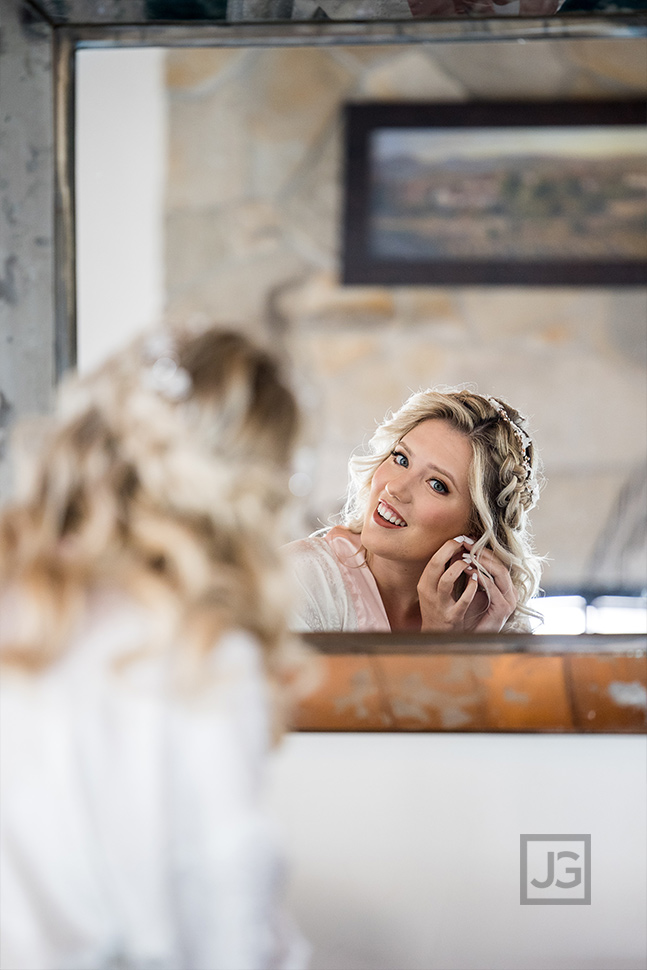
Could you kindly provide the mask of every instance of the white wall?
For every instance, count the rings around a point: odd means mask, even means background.
[[[104,50],[81,50],[77,56],[77,149],[76,166],[78,282],[77,286],[79,370],[88,370],[137,331],[159,319],[163,308],[163,202],[166,167],[166,102],[164,86],[164,49],[108,49]]]
[[[647,960],[647,738],[635,736],[436,734],[290,734],[274,759],[269,798],[292,859],[291,909],[314,948],[312,970],[643,970]],[[592,905],[520,905],[520,834],[591,834]]]

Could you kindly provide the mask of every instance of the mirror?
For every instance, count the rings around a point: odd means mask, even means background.
[[[265,335],[293,361],[310,422],[296,484],[305,511],[292,527],[295,538],[321,526],[342,504],[349,453],[367,439],[388,408],[397,407],[411,390],[430,385],[475,384],[483,393],[501,395],[529,416],[544,463],[547,483],[534,517],[537,551],[548,556],[543,586],[551,594],[639,593],[645,582],[644,466],[647,425],[646,291],[644,287],[341,286],[339,280],[343,166],[342,106],[352,101],[467,101],[472,99],[638,97],[647,90],[642,39],[513,43],[214,49],[81,50],[78,55],[77,176],[80,364],[83,368],[120,336],[116,320],[129,330],[163,314],[168,320],[220,318]],[[574,601],[574,632],[581,632],[582,601]],[[607,612],[605,633],[620,629]]]

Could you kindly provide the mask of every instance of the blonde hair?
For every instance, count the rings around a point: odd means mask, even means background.
[[[471,534],[478,537],[472,549],[476,560],[481,549],[489,548],[508,566],[518,598],[517,608],[503,628],[507,631],[527,629],[527,617],[537,615],[526,605],[538,589],[541,572],[541,559],[533,551],[528,514],[538,500],[540,468],[536,450],[527,433],[525,420],[517,410],[498,399],[489,399],[472,391],[459,389],[446,391],[429,389],[412,394],[397,412],[389,413],[370,440],[367,454],[352,456],[349,466],[349,491],[341,517],[342,523],[354,533],[361,532],[366,514],[373,475],[404,435],[429,418],[444,420],[470,440],[473,454],[468,477],[472,508]]]
[[[224,628],[244,628],[254,633],[263,646],[267,670],[271,673],[287,640],[285,630],[286,601],[275,526],[286,492],[286,473],[299,422],[295,400],[274,358],[237,332],[213,328],[196,335],[180,330],[161,338],[171,348],[161,360],[185,380],[184,393],[175,393],[154,379],[160,337],[142,337],[87,378],[73,380],[61,393],[58,409],[26,488],[0,515],[0,586],[13,591],[22,623],[3,647],[2,659],[36,671],[61,655],[92,588],[124,589],[170,619],[170,631],[181,629],[183,645],[199,659],[205,657]]]

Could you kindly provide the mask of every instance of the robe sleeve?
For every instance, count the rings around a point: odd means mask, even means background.
[[[357,631],[358,627],[356,611],[342,574],[333,554],[322,537],[317,536],[295,541],[284,547],[293,581],[295,600],[290,626],[294,632],[304,632]]]

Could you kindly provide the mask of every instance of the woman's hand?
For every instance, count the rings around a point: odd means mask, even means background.
[[[499,632],[516,607],[517,597],[508,568],[489,550],[483,550],[479,555],[479,561],[484,571],[477,570],[468,553],[472,543],[462,537],[447,541],[429,561],[418,583],[418,591],[423,631]],[[466,578],[464,589],[457,598],[454,592],[457,582],[463,574]]]

